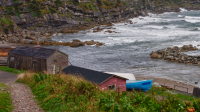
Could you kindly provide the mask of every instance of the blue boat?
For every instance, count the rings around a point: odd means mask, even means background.
[[[137,90],[146,91],[150,90],[150,89],[152,85],[153,79],[149,79],[151,80],[126,80],[126,88],[130,90],[134,89]]]

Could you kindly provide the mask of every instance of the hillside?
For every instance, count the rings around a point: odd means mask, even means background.
[[[42,35],[49,36],[55,33],[74,33],[79,32],[76,30],[83,30],[94,26],[100,24],[108,24],[114,22],[118,22],[130,18],[140,16],[146,16],[148,12],[155,13],[171,12],[173,11],[178,12],[180,7],[185,8],[191,10],[200,10],[200,1],[180,0],[84,0],[79,0],[81,1],[75,0],[0,0],[0,41],[4,40],[5,41],[13,43],[27,43],[26,40],[34,40],[30,43],[35,44],[37,39]]]
[[[127,91],[128,92],[122,91],[120,94],[119,90],[114,91],[102,90],[99,89],[98,85],[92,83],[86,80],[81,77],[70,75],[54,75],[40,74],[42,73],[37,74],[27,73],[21,74],[21,78],[19,78],[17,82],[20,82],[28,85],[31,89],[41,108],[46,111],[61,112],[77,111],[92,112],[96,111],[101,112],[184,112],[188,110],[188,112],[195,112],[192,110],[199,112],[200,110],[199,106],[200,102],[199,98],[196,97],[179,94],[174,93],[174,92],[162,87],[157,87],[153,86],[148,92],[144,93],[145,92]]]

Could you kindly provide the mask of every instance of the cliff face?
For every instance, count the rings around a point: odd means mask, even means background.
[[[114,22],[118,22],[122,20],[125,20],[129,18],[139,16],[139,15],[144,16],[149,12],[154,13],[158,13],[179,11],[180,7],[188,9],[196,10],[200,10],[200,1],[194,0],[89,0],[87,1],[81,0],[24,0],[0,0],[0,40],[3,40],[11,42],[15,42],[23,43],[22,39],[30,39],[34,40],[34,39],[39,37],[39,35],[50,35],[56,32],[70,32],[65,30],[68,29],[73,29],[71,28],[82,29],[79,27],[83,27],[98,24]],[[74,31],[70,30],[72,33]]]

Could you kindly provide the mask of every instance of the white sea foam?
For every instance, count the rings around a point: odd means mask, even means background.
[[[157,29],[163,29],[163,26],[158,26],[152,25],[149,25],[145,26],[145,27]]]
[[[180,8],[180,12],[183,12],[188,11],[186,9],[182,8]]]
[[[188,22],[192,23],[196,23],[200,22],[200,17],[195,17],[189,16],[185,16],[185,21]]]
[[[181,18],[185,17],[183,15],[178,15],[177,17]]]

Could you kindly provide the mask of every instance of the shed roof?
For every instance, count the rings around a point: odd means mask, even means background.
[[[85,79],[95,83],[99,85],[100,84],[104,82],[110,78],[114,76],[122,79],[127,80],[126,78],[120,77],[113,74],[110,74],[101,72],[88,69],[75,66],[70,65],[70,66],[67,67],[62,70],[62,72],[66,74],[79,75],[83,76]]]
[[[134,74],[130,73],[125,73],[111,72],[106,72],[104,73],[112,74],[122,77],[127,78],[129,80],[136,80]]]
[[[52,55],[56,50],[54,49],[50,49],[37,46],[38,47],[28,46],[19,46],[21,47],[17,47],[9,52],[10,55],[10,53],[12,54],[16,54],[26,56],[32,57],[45,59]]]

